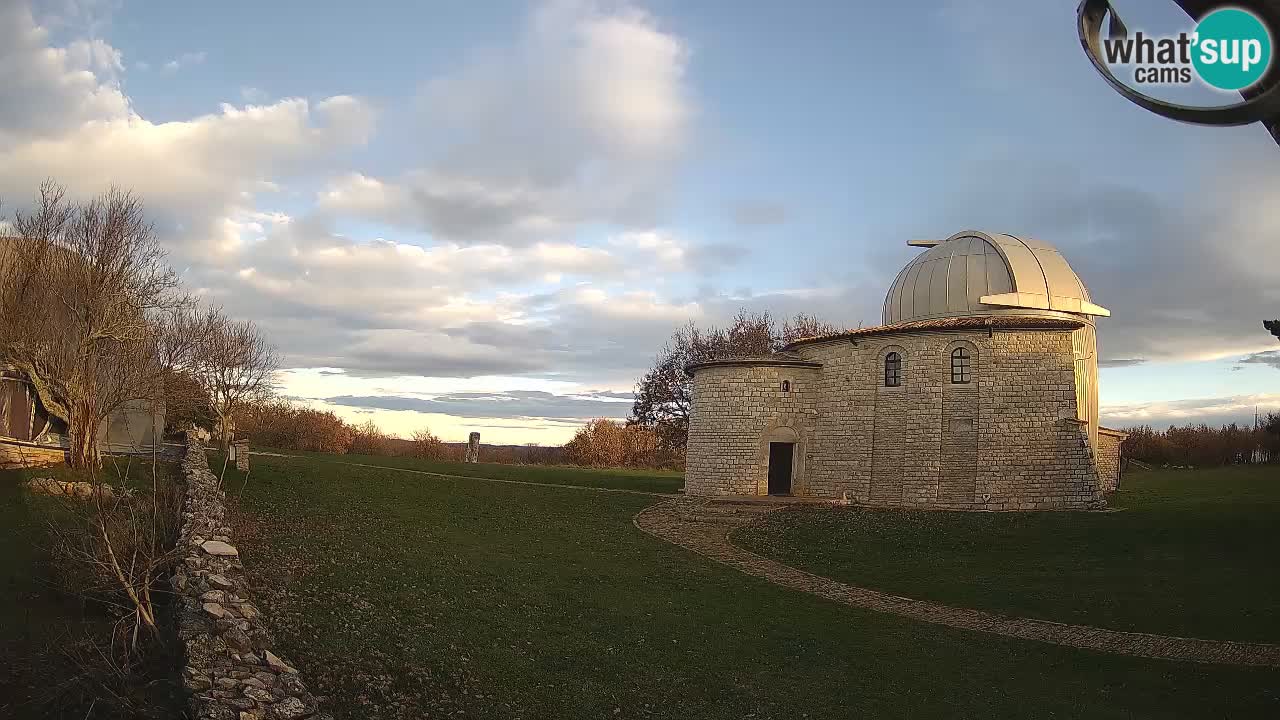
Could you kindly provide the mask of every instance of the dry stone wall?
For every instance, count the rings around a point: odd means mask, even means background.
[[[1104,492],[1111,492],[1116,490],[1119,485],[1121,454],[1122,445],[1129,434],[1107,428],[1100,428],[1097,461],[1100,483]]]
[[[191,435],[182,466],[186,489],[181,535],[177,544],[184,556],[171,581],[179,602],[179,633],[187,655],[182,679],[192,695],[190,716],[199,720],[333,720],[319,710],[319,699],[308,691],[294,666],[271,648],[275,645],[256,606],[250,600],[247,578],[228,524],[224,495],[207,463],[203,442]]]
[[[796,353],[819,368],[709,366],[695,371],[685,490],[694,495],[761,494],[768,467],[766,432],[791,427],[800,439],[793,494],[842,499],[871,505],[996,510],[1083,508],[1099,506],[1103,500],[1086,427],[1077,419],[1076,368],[1070,330],[904,332],[799,346]],[[971,355],[972,383],[951,383],[951,351],[963,346]],[[900,387],[884,387],[884,357],[897,351],[902,361]],[[788,376],[797,379],[791,397],[778,395],[779,381]]]

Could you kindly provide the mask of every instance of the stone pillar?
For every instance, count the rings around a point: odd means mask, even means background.
[[[249,461],[249,445],[247,440],[237,440],[232,443],[233,455],[237,470],[244,472],[248,472],[250,468]]]
[[[465,462],[470,463],[477,463],[479,454],[480,432],[471,432],[469,436],[468,446],[466,452]]]

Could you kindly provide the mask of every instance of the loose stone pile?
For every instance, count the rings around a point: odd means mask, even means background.
[[[319,712],[319,700],[307,691],[296,669],[270,649],[274,643],[258,612],[247,596],[248,582],[236,548],[231,544],[231,528],[227,526],[224,496],[207,464],[203,442],[192,436],[182,466],[186,487],[183,527],[177,546],[187,553],[171,580],[179,599],[179,634],[185,645],[187,663],[182,672],[185,685],[192,693],[191,716],[200,720],[331,720],[331,716]]]

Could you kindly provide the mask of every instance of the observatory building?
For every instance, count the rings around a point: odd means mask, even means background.
[[[1054,246],[1035,239],[966,230],[941,241],[912,241],[911,245],[930,248],[906,265],[892,283],[883,304],[883,325],[794,341],[769,357],[721,359],[689,366],[694,396],[687,447],[686,494],[698,496],[774,494],[830,498],[871,505],[978,510],[1082,509],[1103,506],[1105,493],[1115,488],[1123,433],[1099,427],[1095,319],[1110,312],[1093,303],[1084,284]]]

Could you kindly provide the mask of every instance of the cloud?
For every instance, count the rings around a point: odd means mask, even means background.
[[[183,68],[204,63],[207,57],[207,53],[203,51],[197,52],[186,52],[164,63],[161,67],[164,72],[169,73],[174,73]]]
[[[49,46],[48,32],[35,24],[27,7],[4,4],[0,9],[0,167],[0,194],[7,208],[21,208],[43,178],[61,179],[73,194],[88,195],[113,183],[133,190],[143,197],[161,235],[171,244],[177,263],[211,259],[235,248],[262,223],[253,198],[276,187],[273,182],[322,168],[340,150],[366,142],[372,133],[374,112],[363,100],[342,94],[313,103],[302,98],[286,98],[269,105],[240,107],[224,104],[215,112],[186,120],[156,123],[138,115],[109,74],[123,66],[120,53],[101,41],[75,41],[66,49]]]
[[[1280,304],[1280,210],[1273,200],[1280,191],[1280,169],[1268,152],[1274,145],[1260,128],[1196,128],[1166,120],[1131,106],[1115,94],[1086,61],[1073,33],[1074,6],[1003,1],[947,0],[935,16],[966,60],[940,69],[939,82],[977,90],[985,97],[980,110],[990,117],[977,125],[970,147],[949,148],[946,155],[917,159],[919,183],[899,191],[942,200],[923,215],[926,226],[909,220],[910,237],[931,224],[936,235],[970,227],[1037,237],[1057,245],[1088,286],[1094,300],[1114,313],[1098,323],[1103,364],[1217,359],[1265,350],[1268,338],[1256,326]],[[1163,16],[1131,10],[1126,21],[1186,23],[1185,15],[1171,4]],[[1071,120],[1046,136],[1044,117]],[[1168,99],[1194,103],[1214,98],[1172,96]]]
[[[1084,164],[1058,158],[1019,143],[974,145],[970,153],[936,175],[929,190],[946,200],[926,215],[933,225],[947,232],[970,227],[1043,239],[1058,247],[1090,290],[1093,301],[1113,311],[1111,317],[1098,320],[1102,365],[1136,364],[1140,362],[1210,360],[1261,351],[1274,345],[1258,324],[1280,304],[1280,245],[1273,240],[1280,235],[1280,167],[1239,136],[1224,136],[1214,156],[1187,163],[1192,169],[1181,186],[1157,190],[1106,177]],[[975,174],[984,177],[982,184],[964,181]]]
[[[567,420],[583,420],[601,417],[624,419],[631,409],[631,403],[614,400],[621,394],[611,393],[595,393],[579,395],[563,395],[538,391],[508,391],[489,393],[462,392],[445,394],[430,398],[395,396],[342,396],[326,398],[322,401],[332,404],[364,408],[446,414],[459,417],[508,418],[545,418]]]
[[[1242,364],[1261,364],[1270,366],[1280,370],[1280,350],[1272,350],[1263,352],[1253,353],[1237,361]]]
[[[1100,410],[1100,419],[1103,425],[1117,428],[1138,425],[1150,425],[1155,428],[1162,429],[1171,425],[1204,424],[1219,426],[1231,423],[1252,426],[1254,418],[1255,409],[1263,413],[1280,411],[1280,393],[1259,394],[1125,404],[1103,404]]]
[[[259,88],[251,86],[242,86],[240,89],[240,96],[246,103],[253,104],[265,104],[270,98],[269,94],[265,91]]]
[[[435,244],[425,246],[382,239],[359,242],[335,233],[322,219],[268,219],[244,223],[234,233],[252,238],[225,253],[218,264],[207,261],[190,269],[187,281],[234,314],[254,317],[285,352],[287,365],[298,367],[342,367],[352,373],[378,376],[411,375],[466,377],[493,374],[583,375],[607,385],[631,381],[675,327],[703,311],[697,301],[668,299],[654,291],[628,289],[629,284],[651,285],[654,271],[682,272],[690,258],[686,246],[664,233],[627,237],[595,247],[545,241],[529,246]]]
[[[1114,358],[1101,360],[1099,362],[1099,367],[1129,367],[1144,364],[1147,360],[1140,358]]]
[[[627,6],[608,11],[595,3],[551,3],[529,15],[515,49],[480,56],[425,84],[420,107],[427,136],[441,139],[429,162],[391,179],[355,174],[340,178],[321,195],[321,206],[333,212],[349,213],[425,232],[451,242],[494,242],[517,245],[548,239],[588,222],[649,226],[656,224],[665,195],[689,136],[694,109],[684,75],[689,53],[682,39],[659,28],[652,16]]]
[[[100,41],[80,41],[71,48],[49,47],[49,32],[36,24],[29,8],[23,4],[0,3],[0,147],[24,137],[45,138],[55,136],[87,121],[127,118],[131,113],[129,102],[114,83],[105,83],[96,73],[118,67],[120,55]]]

